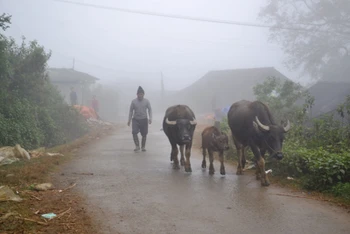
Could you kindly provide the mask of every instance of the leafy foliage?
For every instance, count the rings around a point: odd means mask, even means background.
[[[319,78],[330,73],[346,74],[348,70],[348,66],[350,59],[349,52],[350,42],[349,38],[350,32],[350,1],[344,0],[314,1],[312,0],[269,0],[267,4],[260,12],[260,17],[272,26],[270,30],[270,39],[279,43],[287,56],[286,63],[293,70],[299,69],[315,78]],[[328,76],[334,78],[343,78],[348,76]]]
[[[11,16],[7,15],[4,12],[1,16],[0,14],[0,27],[2,30],[6,30],[9,26],[8,26],[11,22]]]
[[[275,174],[300,178],[304,187],[309,189],[322,190],[327,190],[331,187],[339,183],[344,183],[350,180],[350,127],[349,123],[350,103],[350,95],[344,102],[339,104],[337,112],[343,121],[339,121],[333,114],[324,115],[316,119],[311,119],[307,112],[311,112],[314,99],[297,84],[292,84],[288,81],[283,82],[275,78],[271,78],[253,88],[257,99],[267,104],[275,117],[280,118],[285,116],[290,119],[293,124],[291,130],[287,133],[286,140],[283,147],[283,151],[285,156],[283,160],[277,162],[268,160],[268,167],[272,167]],[[304,104],[300,101],[304,99]]]
[[[255,95],[258,100],[268,105],[273,114],[277,122],[287,118],[291,120],[296,120],[301,117],[299,112],[303,112],[303,109],[295,104],[297,100],[305,98],[309,96],[308,92],[304,90],[302,86],[289,80],[284,81],[284,83],[281,79],[274,77],[269,77],[261,84],[257,84],[253,89]],[[311,105],[312,105],[313,100],[310,99]]]
[[[350,182],[346,182],[348,183],[339,183],[332,187],[332,190],[331,188],[330,192],[339,197],[341,197],[348,201],[350,201]]]
[[[44,48],[35,41],[26,44],[24,37],[21,45],[17,45],[13,39],[9,39],[0,34],[0,146],[11,145],[18,143],[24,147],[29,149],[41,146],[51,146],[63,143],[79,136],[86,132],[87,128],[82,118],[78,112],[67,105],[56,89],[50,83],[46,73],[47,62],[50,57],[50,53],[46,53]],[[9,22],[9,17],[0,16],[0,25],[4,30],[5,24]]]
[[[292,176],[297,178],[301,178],[303,186],[308,189],[325,190],[339,182],[345,182],[350,180],[350,175],[349,171],[350,167],[350,151],[343,151],[338,153],[334,153],[323,147],[313,148],[300,147],[294,144],[287,143],[284,148],[284,152],[285,156],[283,160],[279,162],[274,161],[269,163],[268,166],[274,168],[274,173],[287,176]]]

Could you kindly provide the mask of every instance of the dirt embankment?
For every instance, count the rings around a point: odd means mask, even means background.
[[[0,202],[0,234],[5,233],[98,233],[96,224],[92,223],[92,220],[83,207],[84,201],[79,195],[71,191],[75,184],[65,187],[61,186],[59,178],[54,178],[60,165],[69,162],[79,151],[79,149],[90,143],[101,139],[115,130],[118,126],[105,126],[101,127],[95,127],[86,135],[68,144],[46,150],[52,152],[59,152],[65,156],[49,156],[33,158],[29,161],[16,163],[9,165],[0,168],[0,185],[7,185],[13,191],[23,199],[21,202],[7,201]],[[46,183],[49,182],[53,183],[54,189],[43,191],[37,191],[33,189],[35,184]],[[48,213],[53,213],[58,216],[52,219],[46,219],[41,216]]]

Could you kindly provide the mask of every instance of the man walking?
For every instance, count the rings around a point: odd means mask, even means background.
[[[137,98],[133,100],[132,101],[130,107],[128,122],[129,127],[132,120],[132,133],[135,145],[136,146],[134,150],[136,152],[140,150],[140,146],[138,137],[138,133],[140,132],[142,137],[141,147],[142,151],[146,151],[145,147],[146,143],[146,139],[148,132],[148,124],[152,124],[152,111],[151,106],[149,100],[144,98],[145,93],[141,86],[140,85],[137,91]],[[148,109],[148,112],[149,120],[147,116],[147,111]]]

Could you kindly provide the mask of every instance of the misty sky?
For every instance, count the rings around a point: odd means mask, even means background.
[[[12,25],[5,34],[13,37],[19,41],[23,34],[28,40],[36,40],[53,54],[49,62],[49,67],[60,67],[71,68],[73,57],[76,61],[74,69],[89,73],[100,78],[102,83],[108,83],[112,82],[121,85],[127,83],[123,78],[146,79],[142,82],[154,83],[158,87],[161,70],[164,74],[166,89],[177,90],[185,87],[197,80],[210,70],[215,70],[272,66],[290,78],[299,82],[305,83],[303,79],[298,77],[297,72],[289,72],[283,65],[284,56],[278,45],[268,43],[268,29],[183,20],[152,16],[148,16],[67,4],[51,0],[0,0],[0,7],[1,11],[12,15]],[[266,0],[165,0],[71,0],[73,1],[138,10],[206,18],[256,23],[260,23],[257,18],[260,8],[265,4]]]

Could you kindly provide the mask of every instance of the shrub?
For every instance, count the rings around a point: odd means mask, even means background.
[[[41,146],[51,146],[64,143],[80,136],[87,132],[87,126],[81,115],[75,110],[67,105],[56,89],[50,83],[46,73],[47,62],[50,57],[50,53],[45,52],[44,48],[35,41],[26,44],[24,38],[21,45],[17,45],[13,39],[8,39],[4,36],[0,34],[0,146],[3,146],[19,144],[28,149],[32,149]]]
[[[344,183],[350,180],[350,151],[345,151],[338,153],[332,153],[326,148],[321,147],[314,149],[309,149],[302,147],[297,147],[291,143],[284,148],[284,154],[285,156],[283,160],[279,161],[268,162],[268,165],[273,168],[275,174],[284,176],[301,177],[302,184],[306,189],[325,190],[336,184],[340,182]]]
[[[330,192],[334,194],[336,196],[344,198],[346,201],[350,202],[350,182],[346,182],[348,183],[339,183],[334,186],[330,189]]]

